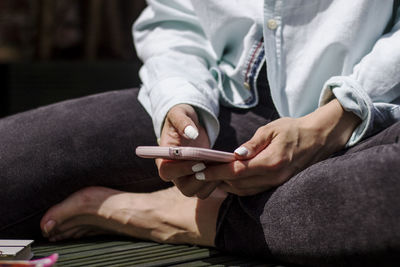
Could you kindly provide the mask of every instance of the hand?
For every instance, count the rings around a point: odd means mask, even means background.
[[[179,104],[170,109],[166,117],[164,125],[161,133],[160,146],[188,146],[209,148],[210,144],[206,130],[200,125],[197,114],[192,106],[185,104]],[[218,182],[206,182],[195,179],[194,175],[195,171],[203,170],[206,166],[200,162],[180,160],[176,160],[156,159],[156,163],[158,168],[160,177],[165,181],[172,181],[183,194],[187,196],[196,196],[202,199],[207,198],[214,190],[217,186]]]
[[[223,181],[218,188],[241,196],[253,195],[280,185],[305,168],[328,157],[333,153],[338,151],[344,147],[355,128],[359,123],[359,118],[352,113],[344,111],[339,102],[336,99],[306,116],[298,119],[290,118],[282,118],[272,122],[258,129],[252,138],[235,151],[239,160],[219,166],[212,166],[200,173],[196,174],[197,179],[208,181]]]

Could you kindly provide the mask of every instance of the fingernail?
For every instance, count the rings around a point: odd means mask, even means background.
[[[196,179],[201,181],[205,180],[205,174],[202,172],[197,172],[196,174],[195,172],[195,177]]]
[[[45,235],[46,233],[48,237],[49,234],[53,229],[56,223],[54,220],[50,220],[45,224],[44,229]]]
[[[204,163],[198,163],[192,166],[192,171],[194,172],[198,172],[204,170],[206,167]]]
[[[190,126],[187,126],[184,130],[185,135],[191,139],[194,140],[198,137],[199,133],[198,132],[193,126],[189,125]]]
[[[247,155],[249,151],[244,147],[242,146],[238,148],[233,152],[241,156],[245,156]]]

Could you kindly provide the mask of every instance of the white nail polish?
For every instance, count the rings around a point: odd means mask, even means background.
[[[185,135],[191,139],[194,140],[198,137],[199,133],[198,132],[193,126],[189,125],[190,126],[187,126],[184,130]]]
[[[204,170],[206,167],[204,163],[198,163],[192,166],[192,171],[194,172],[198,172]]]
[[[205,174],[202,172],[197,172],[196,174],[195,172],[195,177],[197,180],[204,181],[205,179]]]
[[[249,151],[244,147],[242,146],[238,148],[233,152],[241,156],[245,156],[247,155]]]

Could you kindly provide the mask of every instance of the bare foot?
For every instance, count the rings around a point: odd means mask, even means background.
[[[185,243],[209,246],[214,246],[214,240],[216,232],[216,223],[219,207],[225,198],[224,194],[214,194],[204,201],[194,197],[190,198],[186,197],[175,187],[147,194],[128,193],[102,187],[89,187],[76,192],[60,203],[49,209],[42,219],[40,225],[44,236],[48,237],[52,241],[91,235],[103,234],[107,233],[124,235],[166,243]]]

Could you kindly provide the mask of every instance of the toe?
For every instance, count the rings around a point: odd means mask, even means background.
[[[50,235],[50,234],[56,225],[56,222],[55,221],[50,219],[49,221],[48,219],[48,221],[44,223],[43,227],[41,227],[43,234],[44,237],[49,237]]]
[[[52,232],[66,221],[72,218],[89,212],[93,202],[97,201],[94,196],[95,192],[95,188],[85,188],[71,195],[63,201],[55,205],[48,210],[42,218],[40,224],[44,236],[48,236],[52,234]]]
[[[112,195],[120,193],[119,191],[109,189],[101,187],[88,187],[76,192],[60,203],[55,205],[49,209],[41,219],[40,226],[45,237],[54,236],[60,233],[68,230],[76,226],[85,224],[85,220],[88,216],[91,219],[92,215],[96,216],[98,210],[106,199]],[[73,222],[71,226],[70,222]]]

